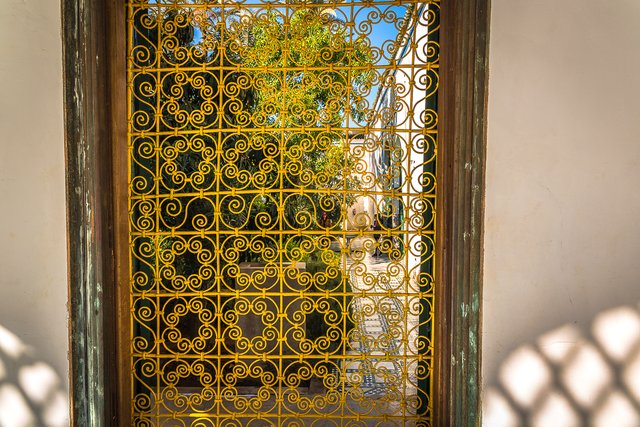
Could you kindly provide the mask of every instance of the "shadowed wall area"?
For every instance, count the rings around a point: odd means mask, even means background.
[[[543,426],[565,427],[586,425],[608,427],[631,427],[640,425],[640,313],[637,305],[624,305],[603,311],[596,316],[588,328],[581,328],[572,323],[562,325],[539,336],[535,341],[521,345],[508,355],[502,363],[495,377],[488,380],[483,403],[484,424],[493,427],[532,426]]]
[[[19,338],[4,327],[0,326],[0,427],[25,427],[40,426],[55,427],[68,425],[68,404],[67,393],[59,376],[51,366],[40,360],[32,354],[33,350],[26,346]]]

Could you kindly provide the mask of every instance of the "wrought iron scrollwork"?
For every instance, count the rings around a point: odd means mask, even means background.
[[[430,394],[433,351],[433,312],[435,224],[439,1],[129,0],[128,15],[129,256],[130,260],[132,423],[139,426],[368,425],[430,425]]]

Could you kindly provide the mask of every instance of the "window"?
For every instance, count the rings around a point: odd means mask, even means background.
[[[437,174],[452,185],[442,193],[442,224],[453,222],[455,208],[470,204],[454,197],[465,185],[479,180],[460,170],[453,144],[435,149],[439,127],[453,135],[461,132],[454,120],[438,122],[438,115],[452,104],[437,99],[435,89],[448,79],[440,74],[440,2],[250,3],[134,1],[125,6],[109,4],[86,13],[105,25],[108,43],[101,46],[90,32],[77,41],[67,31],[66,44],[108,50],[108,68],[88,62],[82,75],[67,67],[68,81],[80,82],[86,98],[68,97],[71,111],[88,113],[90,139],[71,113],[67,127],[71,160],[81,157],[78,148],[87,148],[97,168],[71,169],[70,182],[83,184],[99,215],[84,210],[71,218],[70,237],[74,259],[100,259],[100,264],[80,264],[72,273],[73,332],[87,340],[74,346],[74,390],[98,386],[86,406],[76,401],[76,420],[105,416],[125,422],[160,424],[164,418],[206,422],[223,419],[260,418],[275,426],[291,420],[365,420],[429,424],[448,421],[461,401],[439,395],[440,390],[465,389],[473,399],[474,388],[450,381],[463,370],[448,371],[443,356],[456,353],[470,341],[447,338],[448,331],[477,330],[477,324],[459,326],[449,310],[453,304],[474,298],[450,287],[434,286],[434,271],[459,279],[453,286],[470,283],[469,277],[451,274],[472,262],[473,247],[462,245],[464,252],[446,252],[465,229],[446,228],[439,242],[435,199],[436,155],[449,153]],[[463,20],[465,10],[483,6],[449,4],[443,9],[450,20]],[[453,53],[461,36],[442,23]],[[73,222],[93,224],[92,235],[78,232]],[[109,83],[106,92],[89,84],[102,76]],[[112,392],[102,408],[98,396],[102,390]],[[98,161],[113,155],[113,169]],[[86,317],[86,307],[97,307],[96,317]],[[90,352],[85,342],[97,343],[98,352]],[[478,68],[478,85],[483,88],[482,67]],[[479,368],[469,359],[472,375]],[[104,295],[94,284],[104,283]]]

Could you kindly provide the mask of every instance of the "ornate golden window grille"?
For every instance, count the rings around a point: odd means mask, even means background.
[[[431,414],[435,222],[439,1],[194,1],[144,0],[127,4],[128,34],[129,239],[131,326],[132,418],[134,425],[429,425]]]

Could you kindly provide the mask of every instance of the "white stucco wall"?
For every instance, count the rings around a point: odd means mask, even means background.
[[[62,61],[60,2],[53,0],[3,0],[0,9],[0,281],[0,426],[47,425],[68,425],[67,391],[68,387],[67,260],[65,218]]]
[[[640,0],[492,0],[491,15],[488,133],[484,258],[483,339],[482,346],[485,426],[528,425],[640,425],[640,354],[640,317],[637,310],[640,299],[640,74]],[[618,357],[612,348],[628,342]]]
[[[607,422],[606,413],[617,413],[616,426],[635,422],[640,395],[638,361],[640,281],[640,86],[640,1],[614,0],[605,3],[593,0],[492,0],[483,319],[483,382],[486,426],[535,424],[551,413],[556,414],[553,425],[579,425],[581,421]],[[68,415],[65,399],[68,388],[67,300],[60,6],[58,1],[5,0],[0,9],[0,220],[0,425],[66,424]]]

